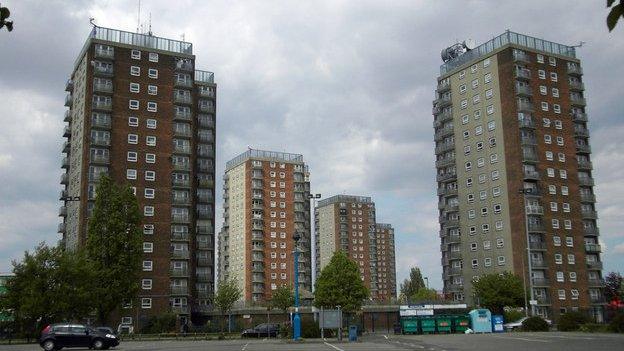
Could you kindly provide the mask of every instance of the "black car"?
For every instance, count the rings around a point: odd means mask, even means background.
[[[43,329],[39,342],[40,346],[46,351],[59,350],[65,347],[86,347],[91,349],[102,350],[117,346],[119,342],[118,338],[113,334],[104,332],[79,324],[71,324],[64,323],[49,325]]]
[[[257,337],[255,338],[264,337],[277,337],[279,330],[279,324],[271,323],[264,323],[258,325],[251,329],[247,329],[243,331],[241,335],[243,338],[248,337]]]

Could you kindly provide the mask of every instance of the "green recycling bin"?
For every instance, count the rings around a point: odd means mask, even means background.
[[[457,333],[464,333],[470,326],[470,318],[467,316],[463,315],[459,315],[454,317],[454,332]]]
[[[437,330],[438,333],[451,333],[452,327],[452,318],[448,316],[438,316],[435,318]]]
[[[418,321],[416,318],[412,317],[404,317],[402,320],[402,333],[405,334],[417,334],[418,332]]]
[[[436,319],[432,317],[425,317],[427,318],[422,318],[420,321],[421,330],[423,334],[431,334],[435,333],[436,329]]]

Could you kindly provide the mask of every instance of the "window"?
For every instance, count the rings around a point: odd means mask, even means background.
[[[134,134],[128,134],[128,143],[131,144],[138,144],[138,135]]]
[[[137,50],[131,50],[131,58],[134,59],[140,59],[141,57],[141,51]]]
[[[495,204],[493,208],[494,208],[494,213],[496,214],[500,214],[502,211],[502,205],[500,204]]]
[[[473,104],[478,104],[480,101],[480,94],[475,94],[473,97]]]
[[[500,187],[497,186],[497,187],[492,188],[492,195],[493,197],[497,197],[500,196],[501,192]]]
[[[492,78],[492,77],[491,73],[487,73],[486,75],[485,73],[484,79],[484,83],[486,84],[491,82]]]
[[[157,112],[157,103],[155,102],[147,102],[147,111],[150,112]]]
[[[466,145],[468,146],[464,146],[464,154],[466,155],[470,154],[471,147],[469,146],[471,145]]]
[[[473,242],[471,243],[470,244],[470,251],[477,251],[477,243]]]
[[[466,181],[466,187],[471,187],[473,182],[472,178],[467,178]]]
[[[140,84],[136,83],[130,83],[129,87],[129,91],[132,93],[139,93],[140,91]]]
[[[484,258],[484,266],[486,267],[490,267],[491,265],[491,258],[487,257],[489,258]]]
[[[157,95],[158,89],[158,87],[154,85],[148,85],[148,94],[151,95]]]
[[[469,203],[473,203],[474,201],[474,194],[472,193],[468,194],[467,195],[467,200]]]
[[[573,265],[575,264],[575,258],[574,254],[568,254],[567,256],[568,264]]]
[[[544,137],[544,141],[546,144],[550,144],[552,143],[552,139],[551,135],[547,134],[545,134]]]
[[[549,57],[549,64],[552,66],[556,66],[556,58],[554,57]]]
[[[537,62],[540,63],[544,63],[544,56],[540,54],[537,54]]]
[[[486,107],[486,111],[487,115],[492,115],[494,112],[494,107],[493,105],[489,105]]]
[[[559,97],[559,92],[558,88],[552,88],[551,90],[553,98],[554,97]]]
[[[565,240],[567,248],[568,247],[573,247],[573,238],[574,237],[566,236]]]
[[[565,203],[562,203],[562,208],[563,212],[569,213],[570,211],[570,205],[571,204],[563,202]]]
[[[136,169],[127,169],[126,175],[127,179],[132,180],[136,179],[137,177],[137,173]]]
[[[561,194],[565,196],[567,196],[569,192],[568,187],[569,186],[561,186]]]
[[[476,216],[475,211],[474,209],[470,209],[469,211],[468,209],[468,218],[470,219],[474,219]]]
[[[142,279],[142,289],[145,290],[151,290],[152,288],[152,280],[150,279]]]
[[[553,229],[558,229],[560,228],[559,224],[559,220],[557,219],[552,219],[551,221],[551,225]]]
[[[143,269],[143,271],[152,271],[153,267],[153,262],[150,260],[145,260],[147,261],[143,261],[142,265]]]
[[[498,255],[497,260],[499,266],[505,265],[505,260],[506,262],[505,256],[499,256]]]
[[[144,206],[144,216],[154,216],[154,207],[152,206]]]
[[[557,252],[554,256],[555,262],[557,264],[562,264],[563,260],[562,259],[562,255],[558,253]]]
[[[551,120],[547,118],[543,118],[543,126],[547,128],[549,128],[551,123],[550,121]]]
[[[555,172],[553,168],[547,168],[547,176],[553,178],[555,176]]]
[[[153,235],[154,233],[154,225],[152,224],[144,224],[143,227],[143,233],[146,235]]]
[[[483,63],[483,67],[485,68],[489,67],[490,63],[491,63],[491,59],[489,58],[488,58],[484,60]]]
[[[159,57],[158,53],[149,53],[149,61],[152,62],[158,62],[159,58]]]
[[[463,99],[460,101],[460,105],[462,109],[463,109],[467,108],[468,104],[467,99]]]
[[[149,129],[156,129],[157,125],[157,120],[155,119],[147,119],[146,122],[146,127]]]
[[[467,162],[466,161],[465,166],[466,171],[471,171],[472,164],[470,163],[472,162]]]
[[[557,202],[550,202],[550,210],[553,212],[557,212],[558,210],[558,206]]]
[[[502,238],[497,238],[497,248],[503,248],[504,246],[504,239]]]
[[[578,300],[579,295],[579,291],[576,289],[571,289],[571,299],[574,300]]]
[[[128,153],[127,151],[127,161],[132,162],[137,162],[137,154],[138,153],[129,151]]]
[[[553,236],[553,245],[557,247],[561,246],[561,238],[558,236]]]
[[[556,72],[552,72],[551,71],[550,76],[552,82],[557,82],[558,80],[558,76]]]
[[[548,91],[547,92],[547,87],[544,85],[540,85],[539,90],[541,95],[547,95]]]
[[[502,220],[497,220],[495,223],[495,227],[497,231],[499,231],[503,229],[503,224]]]
[[[565,169],[561,169],[562,170],[559,170],[561,180],[562,179],[567,179],[567,171]]]
[[[498,162],[498,158],[497,153],[492,153],[490,156],[490,163],[493,163],[491,164]]]
[[[471,85],[473,89],[476,89],[477,88],[479,84],[479,80],[478,79],[474,79],[473,81],[472,79]]]
[[[463,79],[464,78],[466,73],[465,70],[462,70],[459,74],[459,79]]]
[[[539,79],[546,79],[546,72],[543,70],[538,70],[538,75]]]
[[[144,309],[150,309],[152,306],[152,299],[150,298],[141,298],[141,307]]]
[[[469,121],[469,116],[467,115],[463,115],[462,118],[462,124],[467,124]]]
[[[565,300],[566,298],[566,293],[564,289],[558,289],[558,296],[559,300]]]
[[[567,231],[568,230],[572,229],[572,224],[571,220],[567,219],[565,219],[564,222],[564,227]]]
[[[131,127],[138,127],[139,119],[136,117],[128,117],[128,125]]]
[[[475,226],[471,226],[470,228],[469,226],[469,235],[475,235],[476,233],[476,228]]]
[[[565,162],[565,154],[560,152],[559,154],[558,152],[558,161],[561,162]]]
[[[152,164],[156,162],[156,155],[151,153],[147,153],[145,156],[146,160],[146,163],[150,163]]]
[[[476,143],[477,151],[482,151],[483,149],[483,142],[478,142]]]
[[[556,139],[557,145],[562,146],[564,146],[564,141],[563,137],[559,136],[557,136]]]
[[[472,259],[471,264],[473,269],[474,268],[478,268],[478,260],[476,259]]]
[[[489,240],[485,240],[487,241],[483,241],[483,249],[486,250],[490,250],[491,248],[491,241]]]
[[[480,119],[481,115],[481,110],[475,110],[473,114],[475,120],[476,120]]]
[[[461,84],[459,87],[460,94],[462,94],[466,92],[466,86],[465,84]]]
[[[555,128],[559,130],[563,129],[562,128],[562,121],[560,120],[556,120],[554,121],[555,125]]]
[[[475,64],[471,66],[471,73],[473,73],[477,72],[478,66]]]
[[[479,193],[479,196],[480,200],[485,200],[487,197],[487,191],[483,190],[482,189]]]
[[[155,189],[151,188],[145,188],[144,191],[144,197],[149,199],[153,199],[155,196]]]
[[[483,174],[479,174],[478,179],[479,183],[481,184],[485,183],[486,179],[487,179],[486,174],[482,173]]]
[[[139,101],[137,100],[129,100],[129,109],[134,110],[138,110],[140,106]]]
[[[148,181],[154,181],[155,179],[155,172],[153,171],[145,171],[145,180]]]
[[[151,242],[144,242],[143,245],[143,252],[146,253],[152,253],[153,251],[153,243]]]
[[[549,111],[549,106],[548,102],[541,102],[541,109],[544,111]]]
[[[491,89],[489,89],[485,91],[485,95],[486,99],[489,99],[493,97],[493,90]]]
[[[156,137],[154,136],[147,136],[146,139],[146,144],[149,146],[156,146]]]
[[[156,69],[150,68],[148,71],[148,77],[151,78],[155,79],[158,78],[158,70]]]
[[[546,151],[545,154],[546,160],[551,161],[553,161],[553,152],[551,151]]]
[[[490,147],[495,147],[496,145],[496,138],[492,137],[488,139],[490,140],[489,141]]]
[[[489,121],[487,125],[489,131],[493,131],[495,128],[495,121]]]
[[[477,159],[477,167],[479,167],[479,168],[484,166],[485,162],[483,157],[481,157]]]
[[[481,209],[481,215],[483,216],[487,216],[488,212],[488,208],[486,207],[482,208]]]
[[[557,271],[556,274],[556,281],[558,282],[562,282],[566,281],[564,279],[564,273],[561,271]]]
[[[577,276],[576,272],[569,272],[569,280],[572,282],[576,282],[577,280]]]
[[[556,186],[554,185],[549,185],[548,188],[549,190],[549,194],[552,195],[556,195]]]
[[[136,66],[131,66],[130,69],[130,74],[133,76],[140,76],[140,67]]]
[[[475,135],[477,135],[477,136],[482,134],[483,132],[483,127],[480,125],[479,125],[475,127]]]

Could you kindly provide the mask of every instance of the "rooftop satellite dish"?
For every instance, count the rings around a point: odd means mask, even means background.
[[[467,39],[462,42],[462,46],[467,50],[471,50],[475,48],[475,41],[472,39]]]
[[[446,62],[455,58],[459,56],[465,52],[466,50],[463,43],[461,44],[457,43],[455,44],[442,50],[441,55],[442,61]]]

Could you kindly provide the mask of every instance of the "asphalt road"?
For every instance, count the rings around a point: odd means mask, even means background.
[[[529,350],[534,351],[577,351],[624,350],[624,334],[595,334],[550,332],[548,333],[513,333],[469,335],[427,335],[423,336],[385,335],[379,334],[366,336],[356,343],[340,342],[333,340],[307,340],[301,343],[295,343],[278,340],[258,340],[192,341],[132,341],[124,342],[114,350],[144,350],[148,351],[175,350],[228,351],[296,351],[300,350],[319,351],[375,351],[400,350],[450,351],[454,350],[511,351]],[[39,345],[0,345],[0,351],[20,351],[41,350]]]

